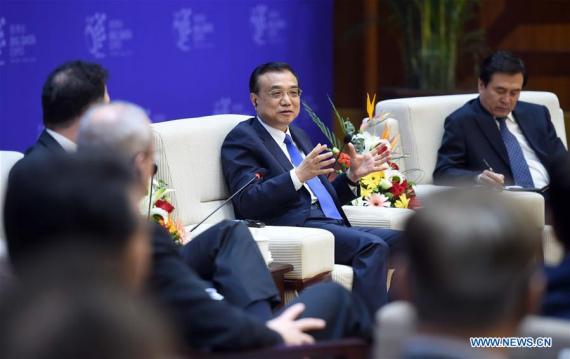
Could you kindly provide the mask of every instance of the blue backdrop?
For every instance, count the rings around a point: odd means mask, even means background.
[[[259,64],[270,61],[289,62],[299,75],[304,98],[327,124],[331,124],[331,110],[325,95],[332,94],[332,0],[275,0],[271,1],[235,0],[167,1],[2,1],[0,5],[0,149],[23,151],[35,142],[42,128],[41,90],[48,73],[66,60],[79,59],[99,62],[110,71],[108,90],[112,100],[124,100],[134,102],[145,108],[154,122],[224,113],[253,114],[253,107],[249,101],[248,80],[253,69]],[[315,141],[324,141],[324,137],[303,110],[296,124],[308,131]]]

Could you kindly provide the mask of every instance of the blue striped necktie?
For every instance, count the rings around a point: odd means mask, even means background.
[[[534,188],[534,184],[530,172],[529,168],[519,143],[515,136],[508,130],[506,122],[507,117],[496,118],[499,122],[500,132],[507,150],[509,160],[511,169],[514,179],[516,185],[526,188]]]
[[[317,198],[321,208],[326,217],[337,219],[343,219],[337,209],[333,199],[319,179],[318,176],[306,181],[306,183]],[[291,138],[287,133],[284,142],[286,145],[287,150],[291,158],[292,163],[297,167],[300,165],[303,160],[301,154],[293,142]]]

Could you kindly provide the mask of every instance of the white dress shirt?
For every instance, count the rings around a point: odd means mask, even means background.
[[[528,165],[532,179],[536,188],[543,188],[549,184],[549,176],[545,167],[541,162],[533,149],[532,149],[511,112],[507,117],[506,124],[508,129],[516,138],[522,150],[525,159]],[[500,128],[499,121],[495,119],[498,127]]]
[[[77,150],[77,144],[67,138],[56,132],[46,128],[46,132],[52,136],[63,148],[66,152],[76,152]]]
[[[295,166],[292,162],[288,151],[285,142],[286,134],[292,137],[288,126],[286,132],[276,129],[264,123],[258,116],[257,119],[260,123],[269,133],[286,156],[294,167],[290,172],[290,175],[295,188],[297,191],[303,186],[308,190],[311,196],[311,203],[316,203],[318,200],[307,184],[301,182],[295,172]],[[304,159],[305,155],[302,150],[298,147],[294,141],[293,142],[298,149]],[[353,186],[347,184],[356,195],[357,188]]]

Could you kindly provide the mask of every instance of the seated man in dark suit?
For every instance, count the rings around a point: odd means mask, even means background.
[[[35,145],[26,151],[26,155],[31,153],[38,154],[66,152],[72,152],[76,150],[76,141],[80,116],[84,114],[91,105],[98,103],[109,103],[109,97],[106,85],[109,75],[107,71],[99,64],[77,60],[64,63],[50,73],[43,87],[42,96],[43,123],[45,128],[38,139]]]
[[[275,344],[283,341],[287,344],[310,343],[313,339],[302,331],[322,328],[323,321],[308,319],[312,317],[325,319],[327,328],[310,332],[317,339],[356,336],[366,337],[370,335],[370,319],[363,304],[338,285],[332,283],[305,290],[297,300],[307,307],[299,321],[294,320],[303,310],[303,306],[294,305],[281,315],[258,313],[259,306],[266,302],[276,300],[277,291],[258,249],[247,227],[240,223],[226,221],[215,226],[193,239],[179,250],[165,231],[157,225],[152,236],[153,258],[148,289],[158,297],[159,301],[179,326],[187,344],[195,349],[241,349]],[[139,198],[144,194],[153,170],[152,156],[153,143],[149,119],[141,108],[132,104],[114,103],[93,107],[81,121],[78,139],[79,150],[103,147],[132,159],[140,175]],[[212,281],[225,300],[213,300],[207,292],[208,285],[204,280]]]
[[[360,189],[358,183],[361,177],[380,170],[382,165],[389,159],[390,153],[385,147],[377,148],[365,155],[356,154],[354,146],[350,143],[351,167],[347,172],[340,175],[331,183],[325,175],[334,171],[330,166],[334,161],[331,152],[323,152],[327,147],[320,144],[314,147],[305,131],[290,125],[299,114],[301,92],[297,75],[289,65],[282,63],[268,63],[256,67],[250,78],[250,98],[258,116],[240,123],[227,135],[222,148],[222,164],[225,177],[231,192],[235,192],[251,179],[262,168],[268,172],[261,180],[252,184],[233,199],[236,218],[260,220],[272,225],[313,227],[325,229],[333,233],[335,238],[335,263],[353,266],[354,274],[353,291],[364,299],[371,314],[387,301],[386,281],[387,263],[390,253],[398,247],[400,232],[395,230],[351,227],[340,206],[358,197]]]
[[[531,227],[525,218],[516,216],[517,211],[503,203],[492,192],[481,190],[476,191],[452,190],[435,197],[429,206],[415,214],[407,223],[403,238],[407,250],[407,272],[410,298],[418,313],[418,333],[405,343],[403,358],[506,358],[505,348],[476,348],[470,337],[515,337],[521,318],[537,310],[544,286],[537,249],[540,245],[539,231]]]
[[[491,186],[514,185],[529,188],[542,188],[550,184],[546,168],[549,157],[568,152],[556,134],[548,109],[544,106],[518,101],[520,93],[527,82],[527,73],[523,61],[511,53],[499,51],[486,58],[481,66],[478,84],[480,97],[470,101],[446,118],[444,134],[433,176],[435,184],[478,183]]]
[[[570,319],[570,211],[570,157],[566,155],[554,159],[550,168],[551,182],[551,203],[553,219],[553,224],[557,238],[562,243],[564,252],[562,260],[558,265],[551,267],[546,267],[545,271],[547,279],[547,287],[543,302],[543,314],[547,316]]]

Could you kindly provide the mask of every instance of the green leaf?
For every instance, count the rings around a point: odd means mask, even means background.
[[[354,133],[354,131],[350,132],[347,132],[347,125],[346,123],[347,121],[342,118],[336,108],[329,95],[327,95],[327,97],[332,107],[339,122],[341,128],[343,131],[345,136],[348,133]],[[349,123],[352,125],[349,120],[348,123]]]
[[[307,103],[303,100],[301,100],[303,106],[313,121],[319,128],[321,131],[329,141],[332,146],[339,148],[342,146],[342,143],[331,131],[320,119],[314,112]]]

